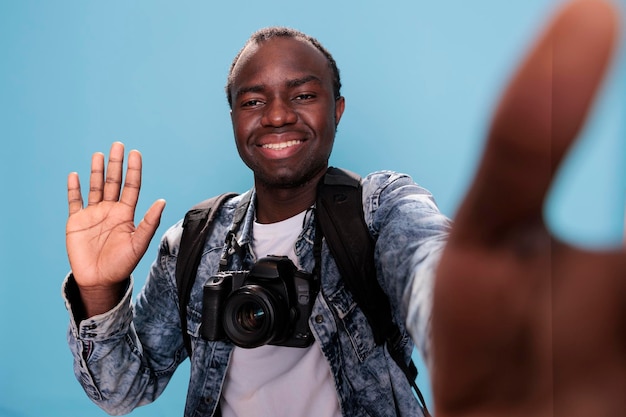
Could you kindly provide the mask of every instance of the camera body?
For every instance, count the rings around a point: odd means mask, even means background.
[[[287,256],[268,256],[258,260],[249,271],[223,271],[211,277],[203,286],[203,300],[201,333],[203,338],[212,341],[228,339],[238,346],[246,348],[252,348],[268,344],[293,347],[308,347],[313,341],[313,336],[309,328],[308,321],[319,288],[319,284],[312,274],[299,270]]]

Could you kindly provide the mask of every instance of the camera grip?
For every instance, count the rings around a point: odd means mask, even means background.
[[[202,321],[201,330],[201,336],[206,340],[215,341],[224,339],[226,336],[224,332],[222,321],[222,308],[224,301],[231,291],[231,286],[226,276],[215,276],[210,278],[208,282],[203,287]]]

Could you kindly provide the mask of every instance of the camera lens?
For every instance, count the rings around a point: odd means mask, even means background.
[[[265,321],[265,312],[263,307],[254,302],[250,301],[240,306],[240,307],[236,314],[236,321],[241,328],[248,331],[257,331],[262,328]]]
[[[289,314],[287,306],[283,299],[268,289],[255,284],[241,286],[229,296],[224,304],[223,317],[223,327],[226,334],[235,345],[246,348],[252,348],[264,345],[281,339],[287,330],[289,322]]]

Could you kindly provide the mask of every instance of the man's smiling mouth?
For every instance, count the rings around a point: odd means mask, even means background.
[[[276,143],[272,143],[261,145],[261,147],[265,149],[280,150],[293,146],[294,146],[299,144],[303,142],[300,140],[289,140],[291,141]]]

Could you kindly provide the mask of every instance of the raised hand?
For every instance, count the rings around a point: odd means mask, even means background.
[[[105,175],[105,162],[103,153],[95,153],[92,158],[88,204],[84,208],[78,175],[72,172],[68,177],[68,195],[69,215],[66,227],[66,243],[69,260],[73,275],[80,290],[87,316],[103,313],[113,307],[119,300],[121,285],[134,269],[144,254],[160,222],[160,217],[165,205],[164,200],[157,200],[146,213],[144,219],[135,227],[134,216],[140,190],[142,162],[140,153],[132,150],[128,156],[128,166],[124,184],[122,188],[124,149],[123,143],[117,142],[112,145]]]
[[[607,67],[618,33],[617,12],[601,0],[577,0],[564,5],[522,64],[502,98],[492,124],[485,153],[475,180],[459,212],[437,274],[433,315],[433,388],[436,417],[469,416],[626,416],[626,254],[622,248],[604,252],[592,252],[570,246],[555,239],[547,229],[542,217],[543,203],[558,165],[577,134]]]

